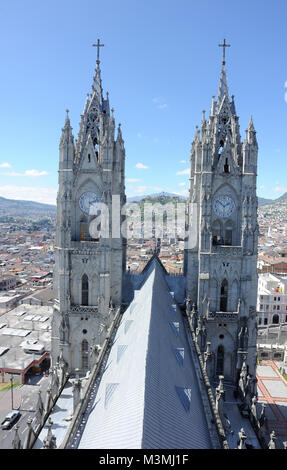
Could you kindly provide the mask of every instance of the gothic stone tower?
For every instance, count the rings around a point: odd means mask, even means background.
[[[91,93],[87,97],[80,123],[78,140],[74,143],[68,112],[60,141],[59,186],[57,200],[57,210],[54,279],[54,294],[55,300],[52,327],[52,360],[55,364],[60,355],[66,361],[70,373],[74,372],[77,367],[83,374],[92,367],[93,357],[91,351],[95,346],[103,343],[115,309],[121,305],[122,282],[125,254],[125,249],[120,230],[114,235],[111,230],[112,202],[121,207],[125,203],[124,180],[125,151],[120,126],[115,140],[115,121],[109,105],[109,96],[104,100],[101,81],[99,53]],[[117,227],[121,225],[121,220],[117,220]],[[98,40],[98,53],[100,45]],[[120,211],[115,216],[119,217]]]
[[[185,246],[185,273],[187,281],[187,297],[193,304],[193,315],[198,338],[204,352],[209,341],[212,360],[210,368],[210,378],[216,378],[220,375],[224,375],[225,379],[237,384],[242,366],[254,378],[256,369],[256,340],[257,332],[256,315],[257,277],[257,239],[258,235],[256,181],[258,144],[251,117],[244,142],[241,142],[238,119],[233,96],[229,97],[225,65],[223,59],[217,98],[213,97],[209,119],[203,114],[201,129],[197,128],[191,151],[190,195],[189,199],[190,215],[193,213],[191,232],[197,235],[192,237],[194,243]]]

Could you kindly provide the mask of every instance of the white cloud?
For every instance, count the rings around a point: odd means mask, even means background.
[[[286,187],[282,187],[278,186],[274,188],[273,187],[273,191],[278,192],[287,192],[287,188]]]
[[[31,170],[25,170],[25,172],[24,173],[14,172],[16,171],[6,172],[1,172],[0,175],[16,177],[19,176],[26,177],[24,176],[32,177],[36,177],[41,176],[48,175],[48,172],[46,171],[40,171],[33,169]]]
[[[148,186],[139,186],[133,191],[136,193],[141,195],[142,194],[146,194],[144,193],[148,190]]]
[[[177,172],[176,175],[188,175],[190,174],[190,170],[188,167],[187,169],[180,171]]]
[[[180,160],[180,163],[186,164],[188,162],[185,160]]]
[[[0,196],[5,198],[12,199],[28,200],[43,203],[56,205],[57,189],[53,188],[33,187],[19,186],[9,185],[5,185],[0,187]]]
[[[186,184],[186,182],[181,182],[177,185],[181,186],[185,186]]]
[[[33,169],[31,170],[26,170],[25,173],[26,176],[30,176],[34,177],[46,175],[49,173],[45,171],[40,171]]]
[[[5,162],[1,164],[0,163],[0,168],[11,168],[11,165],[9,163]]]
[[[138,182],[141,180],[137,178],[126,178],[126,182],[129,183],[133,183]]]
[[[145,169],[149,168],[149,167],[139,162],[135,165],[136,168],[141,169]]]
[[[163,109],[167,108],[167,103],[166,103],[164,98],[162,97],[156,97],[152,99],[153,103],[156,105],[157,109]]]
[[[189,193],[189,190],[187,189],[183,189],[185,190],[177,191],[173,191],[175,195],[176,194],[184,197],[187,197]]]

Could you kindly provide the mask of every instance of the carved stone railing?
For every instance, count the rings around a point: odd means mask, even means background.
[[[242,246],[222,245],[212,245],[211,253],[223,254],[227,256],[232,255],[236,255],[241,256],[243,252]]]
[[[79,305],[71,305],[70,310],[71,313],[98,313],[98,305],[89,306]]]
[[[219,320],[224,321],[222,320],[231,321],[237,321],[238,319],[238,312],[208,312],[207,319],[216,321]]]

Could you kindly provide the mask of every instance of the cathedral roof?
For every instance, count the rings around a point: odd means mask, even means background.
[[[114,341],[90,412],[78,446],[80,448],[122,448],[212,448],[197,378],[188,343],[181,313],[165,280],[165,273],[156,255],[146,268],[145,281],[124,313]]]

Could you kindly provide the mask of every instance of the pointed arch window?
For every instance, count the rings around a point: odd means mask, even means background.
[[[225,312],[227,311],[228,293],[228,283],[226,279],[224,279],[221,284],[220,295],[220,310],[221,312]]]
[[[88,277],[85,273],[82,277],[81,286],[81,295],[82,299],[81,305],[88,305],[89,303],[89,282]]]
[[[89,345],[87,340],[83,340],[81,344],[81,351],[82,365],[82,369],[88,369],[88,359],[89,359],[88,355],[89,349]]]
[[[224,349],[223,345],[219,345],[217,349],[217,353],[216,370],[216,375],[223,375],[224,373]]]
[[[221,236],[221,224],[219,220],[217,220],[213,223],[212,228],[212,241],[213,245],[217,245],[222,243]]]
[[[85,216],[82,216],[80,222],[80,241],[84,241],[87,240],[87,226],[88,228],[87,219]]]
[[[224,227],[224,245],[231,246],[233,243],[233,225],[232,221],[227,221]]]
[[[226,173],[230,173],[230,166],[228,162],[228,158],[226,158],[225,161],[224,168],[224,172]]]

